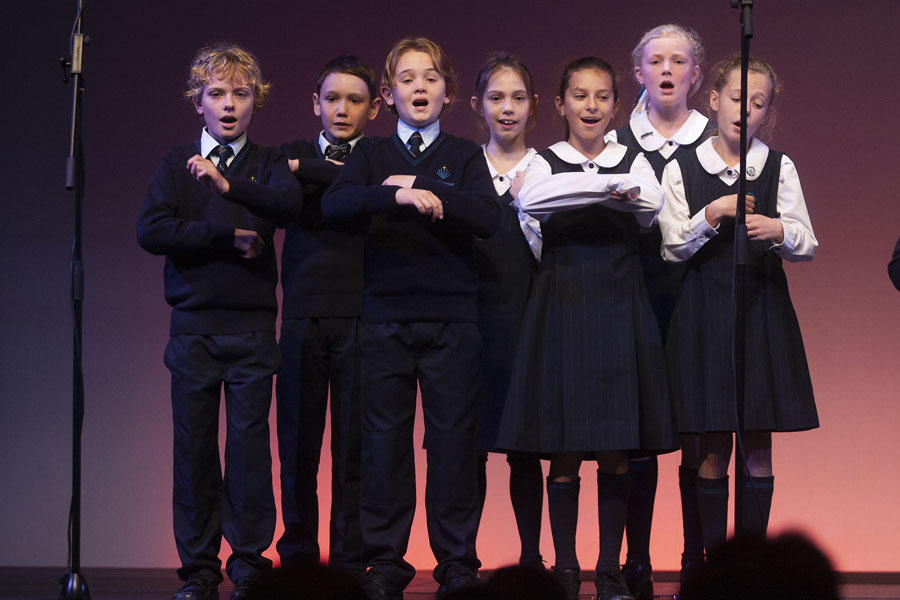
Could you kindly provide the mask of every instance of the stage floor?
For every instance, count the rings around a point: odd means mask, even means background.
[[[88,583],[92,600],[167,600],[180,583],[172,569],[120,569],[86,568],[82,572]],[[58,578],[66,569],[41,567],[0,567],[0,600],[58,600],[61,589]],[[900,600],[900,573],[848,573],[842,575],[841,597],[846,600]],[[420,572],[404,594],[405,600],[432,600],[437,586],[431,578],[430,572]],[[659,572],[654,574],[656,598],[667,600],[674,599],[678,586],[676,572]],[[580,599],[587,600],[596,598],[589,574],[584,573]],[[227,580],[219,588],[221,600],[228,600],[231,587]]]

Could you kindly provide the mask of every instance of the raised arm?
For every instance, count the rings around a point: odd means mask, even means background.
[[[189,221],[179,217],[179,203],[174,180],[174,170],[176,166],[170,163],[167,156],[160,164],[146,196],[139,215],[137,226],[137,237],[139,245],[148,252],[159,255],[175,255],[193,253],[229,256],[234,255],[235,228],[229,225],[205,221]]]
[[[635,213],[635,217],[642,226],[650,226],[663,203],[662,191],[650,165],[643,154],[639,154],[632,164],[628,173],[618,174],[598,174],[590,172],[551,173],[550,165],[541,156],[536,156],[529,164],[517,203],[524,211],[536,216],[547,215],[558,212],[578,209],[593,204],[601,204],[615,210]]]
[[[357,221],[365,219],[372,215],[389,211],[396,206],[395,196],[399,186],[383,186],[373,180],[369,153],[371,146],[362,139],[348,158],[340,173],[322,197],[322,213],[326,220],[337,222]]]
[[[473,150],[464,164],[464,173],[459,186],[450,186],[435,178],[423,176],[416,176],[413,188],[428,190],[439,198],[443,206],[443,214],[447,222],[461,227],[479,238],[486,239],[494,235],[500,226],[502,215],[502,209],[493,186],[491,177],[480,148]]]
[[[286,157],[278,151],[269,148],[266,168],[261,182],[240,178],[228,178],[229,188],[223,195],[225,199],[241,205],[253,214],[281,227],[286,225],[299,216],[302,205],[302,194],[300,184],[290,171]]]

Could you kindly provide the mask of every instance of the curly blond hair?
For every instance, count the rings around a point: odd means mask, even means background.
[[[192,59],[187,87],[184,96],[194,104],[199,104],[204,88],[212,78],[235,82],[240,81],[252,88],[254,99],[254,113],[262,107],[271,89],[271,83],[263,81],[258,60],[253,54],[237,45],[222,42],[201,48]]]

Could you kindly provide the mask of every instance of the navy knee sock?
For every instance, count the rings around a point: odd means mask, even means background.
[[[697,493],[697,477],[698,469],[681,465],[679,469],[679,485],[681,498],[684,542],[684,548],[682,556],[682,566],[701,563],[704,558],[704,548]]]
[[[725,542],[727,533],[727,521],[729,492],[727,476],[717,479],[709,479],[698,476],[696,481],[698,505],[703,541],[707,554]]]
[[[743,533],[765,536],[767,529],[773,494],[774,477],[757,477],[747,476],[744,481],[743,498]]]
[[[598,573],[613,570],[618,571],[627,511],[630,482],[630,475],[627,473],[619,475],[598,472],[599,555],[596,569]]]
[[[557,569],[575,569],[580,568],[577,557],[575,545],[578,511],[578,500],[580,488],[580,478],[576,477],[573,481],[567,482],[553,481],[547,480],[547,491],[549,515],[552,535],[556,558],[555,565]]]
[[[510,467],[509,489],[511,501],[516,520],[521,546],[520,561],[541,563],[540,544],[540,536],[543,502],[543,475],[539,456],[511,453],[506,457]]]
[[[629,460],[630,486],[630,491],[628,499],[625,530],[627,539],[627,560],[650,565],[650,555],[649,550],[652,520],[658,479],[658,461],[656,455],[648,458]]]

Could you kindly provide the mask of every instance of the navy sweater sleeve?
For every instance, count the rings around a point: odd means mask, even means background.
[[[479,238],[486,239],[492,237],[500,227],[502,215],[501,208],[494,190],[492,180],[480,147],[472,143],[463,148],[466,153],[462,189],[448,186],[434,177],[418,175],[412,187],[433,192],[442,202],[444,210],[444,218],[453,221]]]
[[[300,185],[290,171],[286,157],[280,151],[266,147],[263,151],[266,155],[263,159],[266,165],[262,181],[236,177],[228,177],[230,189],[223,195],[225,199],[243,206],[252,213],[282,228],[298,216],[302,205],[302,195]]]
[[[900,291],[900,239],[898,239],[890,261],[888,267],[889,276],[895,287]]]
[[[155,176],[147,193],[139,216],[137,230],[138,243],[144,250],[157,255],[175,255],[196,253],[210,255],[231,256],[234,252],[234,226],[226,223],[207,220],[195,220],[184,218],[179,195],[176,189],[176,179],[179,169],[188,169],[185,165],[180,164],[183,153],[172,151],[163,158],[159,165]]]
[[[480,147],[473,143],[459,140],[464,167],[460,186],[449,186],[436,178],[416,174],[413,188],[429,190],[438,197],[444,206],[444,219],[481,238],[490,238],[499,228],[502,214]],[[347,220],[382,213],[394,212],[409,215],[415,209],[398,205],[396,201],[397,186],[381,185],[382,178],[373,175],[371,156],[374,142],[361,140],[338,177],[326,193],[323,203],[323,213],[328,220]],[[404,174],[399,168],[397,174]]]
[[[302,185],[317,184],[327,187],[340,174],[341,166],[320,156],[316,149],[315,142],[310,142],[300,139],[282,144],[280,149],[288,158],[298,160],[298,168],[296,176]]]
[[[371,157],[374,140],[364,139],[359,141],[356,147],[350,155],[341,172],[326,192],[322,202],[323,215],[327,220],[342,221],[354,220],[375,214],[388,212],[398,207],[395,196],[398,186],[385,186],[373,180]]]
[[[214,212],[205,213],[204,218],[196,218],[196,207],[183,207],[185,182],[191,179],[184,158],[186,153],[182,147],[170,152],[161,162],[145,199],[138,221],[138,242],[146,251],[159,255],[196,254],[230,256],[234,253],[234,225],[225,221],[216,221]],[[276,150],[248,144],[235,160],[244,160],[252,152],[255,163],[265,165],[261,172],[243,177],[229,175],[230,190],[220,197],[243,207],[251,213],[276,225],[283,226],[299,215],[302,197],[299,184],[290,172],[286,157]],[[237,164],[236,172],[247,174]]]

